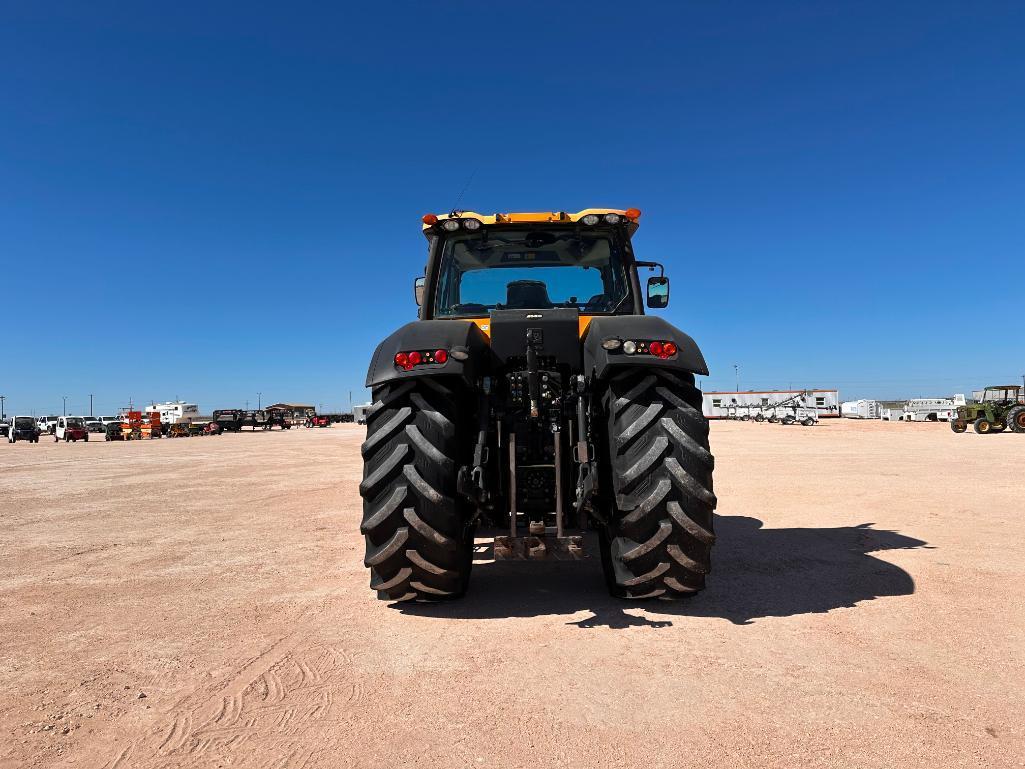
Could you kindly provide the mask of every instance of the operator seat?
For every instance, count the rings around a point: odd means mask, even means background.
[[[518,280],[508,283],[507,288],[507,300],[505,307],[509,309],[552,309],[554,306],[547,293],[547,288],[545,282],[532,280]]]

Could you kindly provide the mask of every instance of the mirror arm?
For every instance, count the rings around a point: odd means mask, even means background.
[[[664,277],[664,266],[660,263],[656,262],[642,261],[635,261],[634,263],[636,267],[646,267],[653,271],[656,268],[658,268],[660,272],[659,277]]]

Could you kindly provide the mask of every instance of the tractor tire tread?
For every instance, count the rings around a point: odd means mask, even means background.
[[[608,426],[607,447],[612,483],[607,498],[610,504],[610,523],[602,532],[602,559],[610,591],[616,596],[633,599],[653,598],[674,599],[687,597],[703,588],[705,576],[710,570],[710,549],[714,542],[713,513],[717,501],[712,489],[713,456],[708,446],[708,424],[701,411],[702,394],[694,387],[693,376],[654,368],[628,370],[610,380],[602,403]]]
[[[460,432],[459,386],[447,379],[426,377],[386,383],[373,389],[373,405],[367,409],[367,437],[361,448],[364,460],[364,476],[359,489],[364,502],[361,529],[366,541],[365,565],[371,569],[370,586],[382,600],[401,601],[405,600],[432,601],[462,595],[467,587],[472,558],[471,517],[456,490],[457,469],[467,461],[463,455],[470,444]]]

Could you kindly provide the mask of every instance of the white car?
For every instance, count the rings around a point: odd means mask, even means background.
[[[58,416],[44,416],[37,419],[37,424],[43,434],[53,434],[57,422],[59,418]]]
[[[76,442],[80,439],[87,442],[89,439],[89,432],[82,417],[72,416],[59,416],[57,420],[53,433],[56,442],[63,440],[66,442],[72,441]]]
[[[83,416],[82,418],[87,428],[90,433],[101,433],[105,432],[105,427],[100,417],[90,416]]]
[[[110,423],[123,421],[121,416],[100,416],[98,418],[103,425],[105,426]]]

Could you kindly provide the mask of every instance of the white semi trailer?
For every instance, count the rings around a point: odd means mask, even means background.
[[[372,404],[368,402],[369,403],[353,406],[353,419],[358,424],[366,424],[366,415],[368,410]]]

